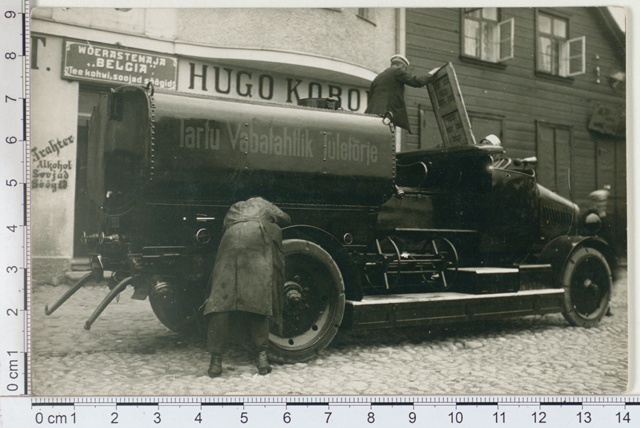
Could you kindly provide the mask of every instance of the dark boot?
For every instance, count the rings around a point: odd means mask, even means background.
[[[258,371],[260,375],[265,375],[271,372],[273,368],[269,364],[266,351],[262,351],[258,353],[258,360],[257,365]]]
[[[222,372],[221,359],[221,354],[211,354],[211,358],[209,367],[208,372],[209,377],[213,378],[216,377],[220,376]]]

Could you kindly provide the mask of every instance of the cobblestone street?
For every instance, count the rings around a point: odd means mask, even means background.
[[[51,316],[44,316],[44,305],[53,303],[69,286],[35,285],[32,296],[32,382],[34,395],[72,396],[259,395],[357,395],[564,394],[621,394],[627,387],[628,365],[627,282],[624,276],[615,286],[612,304],[613,316],[604,318],[598,328],[586,329],[569,326],[561,314],[513,319],[479,325],[465,325],[428,331],[423,328],[341,332],[319,357],[308,362],[286,365],[275,365],[272,375],[260,377],[248,354],[243,349],[231,348],[223,357],[223,376],[211,380],[206,374],[209,357],[202,342],[172,333],[156,319],[148,302],[129,299],[132,289],[124,290],[118,302],[114,301],[88,331],[83,329],[84,322],[107,292],[105,285],[90,285],[81,290]]]

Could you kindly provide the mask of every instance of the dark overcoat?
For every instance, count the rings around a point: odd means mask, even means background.
[[[282,248],[282,231],[280,227],[290,223],[290,217],[273,204],[262,198],[256,197],[232,205],[224,219],[224,232],[219,247],[211,280],[211,291],[204,308],[204,315],[214,312],[241,311],[271,316],[278,325],[282,326],[282,308],[284,297],[284,256]]]
[[[365,113],[376,114],[383,116],[390,111],[393,115],[392,122],[397,126],[406,129],[410,134],[411,132],[405,102],[405,85],[416,87],[420,87],[425,86],[428,76],[417,77],[410,74],[401,68],[395,67],[389,67],[378,75],[371,83],[367,108]]]

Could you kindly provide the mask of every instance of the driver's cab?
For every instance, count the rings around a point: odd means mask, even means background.
[[[515,159],[507,157],[503,155],[500,155],[493,157],[492,169],[502,171],[508,170],[512,172],[516,172],[526,174],[535,177],[536,173],[537,159],[535,156],[521,159],[517,158]],[[496,144],[501,144],[500,140],[498,139]],[[493,134],[487,137],[496,137]]]
[[[492,254],[506,260],[524,257],[539,236],[538,215],[538,192],[535,175],[536,158],[512,159],[505,156],[505,151],[499,138],[494,135],[488,135],[476,141],[464,104],[453,66],[449,63],[437,71],[426,83],[443,144],[436,148],[397,153],[396,185],[398,190],[395,197],[386,203],[379,218],[382,229],[392,224],[416,230],[446,230],[457,236],[466,236],[474,242],[471,246],[480,256]]]

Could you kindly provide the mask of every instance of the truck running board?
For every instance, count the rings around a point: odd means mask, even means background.
[[[512,316],[516,317],[559,312],[563,311],[564,290],[555,288],[480,295],[448,292],[382,295],[366,296],[360,301],[347,300],[345,306],[345,314],[341,327],[356,329],[432,325],[448,323],[465,322]]]

